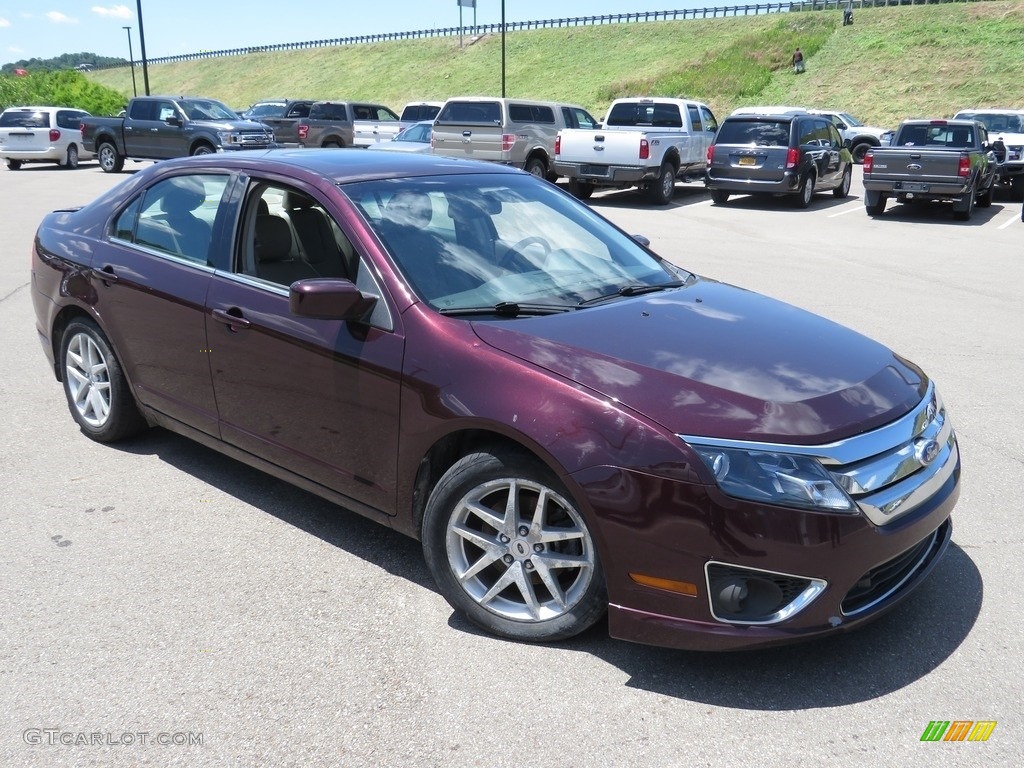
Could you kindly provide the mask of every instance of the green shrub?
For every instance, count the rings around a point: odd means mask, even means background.
[[[85,110],[95,115],[114,115],[124,106],[126,99],[121,93],[92,81],[80,72],[66,70],[57,72],[33,72],[24,76],[0,75],[0,110],[12,106],[35,105],[74,107]]]

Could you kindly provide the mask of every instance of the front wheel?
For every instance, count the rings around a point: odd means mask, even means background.
[[[539,462],[517,451],[500,449],[469,454],[455,463],[443,476],[429,497],[423,521],[422,538],[426,562],[444,598],[477,626],[502,637],[520,641],[549,642],[572,637],[592,626],[605,613],[607,601],[604,582],[595,544],[584,519],[558,479]]]
[[[832,190],[835,198],[841,199],[847,197],[849,193],[852,181],[852,168],[848,166],[843,175],[840,185]]]
[[[119,154],[114,145],[108,141],[102,143],[97,150],[98,161],[102,170],[107,173],[116,173],[122,170],[124,162],[124,157]]]
[[[667,161],[661,165],[658,178],[647,186],[647,194],[650,201],[655,204],[662,205],[666,205],[671,202],[674,194],[675,186],[675,176],[676,172],[675,168],[671,163]]]
[[[568,182],[568,189],[571,194],[578,199],[582,200],[586,200],[590,198],[595,190],[594,184],[587,182],[580,181],[575,178],[570,178]]]
[[[119,362],[103,332],[91,320],[79,319],[69,323],[61,337],[60,360],[64,389],[72,416],[86,435],[99,442],[113,442],[137,434],[146,428],[146,423],[138,410]]]
[[[191,153],[192,156],[200,156],[205,155],[214,154],[214,148],[208,144],[200,143],[194,147]]]

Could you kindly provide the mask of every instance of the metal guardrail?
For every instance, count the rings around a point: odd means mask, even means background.
[[[798,2],[762,3],[706,8],[638,12],[505,23],[505,31],[532,30],[550,28],[715,18],[776,13],[836,10],[845,7],[847,0],[807,0]],[[148,64],[174,63],[212,58],[314,48],[428,38],[465,36],[474,37],[501,33],[502,24],[493,24],[429,29],[265,45],[193,53],[148,59]],[[853,0],[854,8],[912,5],[948,2],[976,2],[984,0]],[[128,64],[99,67],[94,69],[119,68]],[[136,61],[134,66],[141,66],[141,61]]]

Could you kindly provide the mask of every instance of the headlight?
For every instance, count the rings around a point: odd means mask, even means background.
[[[712,474],[721,490],[730,496],[764,503],[821,510],[855,513],[858,508],[817,460],[800,455],[695,444],[690,443]]]
[[[222,144],[226,144],[237,143],[238,139],[238,134],[231,132],[218,132],[218,135],[222,143]]]

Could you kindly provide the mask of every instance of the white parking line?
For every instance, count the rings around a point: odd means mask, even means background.
[[[849,214],[861,210],[861,207],[858,203],[858,205],[845,209],[839,211],[835,213],[829,215],[828,218],[834,218],[840,216]]]
[[[999,225],[997,229],[1001,230],[1006,228],[1014,224],[1018,219],[1018,215],[1017,217],[1016,212],[1013,217],[1008,221],[1000,225]]]

